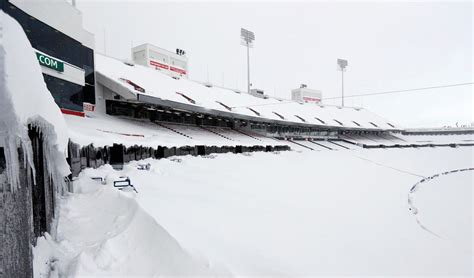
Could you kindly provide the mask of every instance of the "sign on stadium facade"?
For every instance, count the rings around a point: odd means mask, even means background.
[[[187,58],[182,50],[174,52],[169,51],[150,44],[143,44],[132,48],[132,52],[133,62],[137,64],[149,67],[167,74],[173,77],[178,78],[188,78],[188,62]]]
[[[50,68],[59,72],[64,72],[64,63],[49,56],[38,52],[36,52],[36,55],[38,60],[40,64],[46,67]]]
[[[292,100],[300,102],[309,103],[320,103],[322,98],[322,93],[321,91],[308,88],[305,84],[302,84],[299,88],[292,90]]]

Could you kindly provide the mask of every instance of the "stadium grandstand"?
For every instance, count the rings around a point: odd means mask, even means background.
[[[83,168],[108,162],[115,165],[120,165],[129,160],[152,156],[157,158],[178,155],[204,155],[221,152],[271,151],[276,150],[309,150],[314,151],[343,150],[359,148],[395,148],[473,145],[470,131],[446,138],[432,132],[422,135],[406,130],[394,123],[363,108],[299,102],[268,97],[256,97],[236,89],[225,88],[195,81],[136,63],[121,60],[95,53],[96,85],[96,105],[85,104],[85,118],[74,115],[65,115],[71,141],[70,156],[73,173],[78,173]],[[80,148],[88,150],[79,153]],[[110,152],[119,152],[112,156]],[[110,160],[110,156],[119,158]]]
[[[97,83],[94,113],[86,112],[89,117],[81,118],[66,115],[73,140],[82,145],[93,143],[101,145],[115,143],[137,143],[148,146],[155,146],[159,145],[176,147],[202,144],[219,146],[232,145],[273,145],[280,144],[287,145],[286,140],[339,140],[342,134],[350,134],[372,136],[383,134],[400,133],[402,129],[389,121],[362,108],[333,106],[320,104],[309,104],[269,97],[260,98],[235,90],[206,85],[184,78],[178,78],[147,67],[96,54],[95,58]]]
[[[172,77],[147,67],[96,54],[96,74],[100,88],[96,97],[104,102],[96,104],[106,107],[108,114],[126,113],[130,116],[136,115],[145,111],[156,111],[154,116],[160,116],[160,112],[168,111],[175,115],[179,112],[186,112],[201,117],[203,121],[192,119],[185,120],[181,117],[162,117],[168,121],[178,121],[200,124],[214,125],[212,120],[231,120],[258,125],[266,124],[265,131],[269,133],[284,133],[286,128],[292,127],[296,130],[309,133],[323,131],[364,131],[369,132],[400,131],[401,129],[387,120],[364,109],[360,108],[307,104],[291,101],[279,100],[271,97],[259,98],[236,90],[213,87],[183,78]]]
[[[48,17],[42,4],[14,0],[5,2],[2,8],[22,25],[36,52],[46,85],[63,113],[66,121],[70,140],[68,158],[74,176],[82,169],[104,164],[122,165],[130,160],[151,157],[159,158],[177,155],[206,155],[210,153],[287,150],[333,151],[358,148],[452,146],[472,144],[472,129],[458,130],[451,136],[442,136],[445,131],[425,130],[407,130],[395,123],[360,107],[336,106],[321,102],[321,92],[304,87],[292,91],[292,100],[272,97],[261,91],[257,94],[189,79],[188,61],[184,50],[177,49],[176,53],[148,44],[139,45],[131,49],[133,61],[116,59],[96,52],[94,48],[94,37],[82,27],[82,16],[75,7],[60,1],[53,7],[58,13],[69,15],[70,21],[66,26],[60,18]],[[57,41],[67,41],[66,48],[58,46]],[[312,103],[304,101],[304,96],[316,101]],[[303,95],[303,90],[314,94]]]

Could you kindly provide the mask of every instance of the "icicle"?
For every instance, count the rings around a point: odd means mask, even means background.
[[[65,153],[61,152],[56,144],[53,145],[52,142],[57,142],[57,136],[55,131],[55,127],[46,121],[42,117],[38,116],[29,121],[29,125],[33,127],[38,129],[42,135],[43,143],[43,149],[46,165],[47,170],[50,174],[56,187],[56,189],[59,194],[62,194],[67,191],[66,184],[63,178],[70,174],[69,164],[68,165],[65,159]]]
[[[11,105],[11,99],[6,86],[5,57],[5,51],[3,47],[3,29],[2,21],[0,21],[0,110],[2,113],[0,116],[0,147],[3,147],[6,161],[6,167],[5,171],[7,180],[10,185],[12,190],[15,190],[19,184],[19,162],[17,148],[17,136],[19,129],[19,121],[14,113],[9,113],[13,108]]]

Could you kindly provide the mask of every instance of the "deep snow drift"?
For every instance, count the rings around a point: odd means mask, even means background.
[[[194,273],[198,275],[205,273],[261,276],[266,275],[362,275],[441,275],[448,276],[472,274],[472,171],[445,176],[425,184],[416,194],[417,216],[421,223],[440,236],[436,236],[422,229],[409,209],[407,198],[411,187],[423,177],[448,170],[472,167],[472,147],[455,148],[395,149],[331,151],[311,152],[254,153],[250,155],[223,154],[206,157],[182,157],[180,162],[168,159],[133,162],[118,172],[107,166],[84,172],[74,186],[79,191],[62,200],[58,223],[58,244],[49,239],[36,248],[37,265],[43,265],[44,272],[49,251],[58,261],[53,263],[60,274],[71,276],[80,274],[147,275]],[[112,181],[120,175],[128,175],[139,193],[134,193],[130,190],[119,191],[112,187]],[[151,163],[151,171],[136,169],[139,163]],[[89,178],[101,176],[108,182],[104,185]]]
[[[76,193],[62,199],[59,205],[60,209],[57,233],[55,237],[59,243],[55,243],[49,235],[39,238],[37,246],[34,250],[35,264],[35,277],[62,275],[68,277],[76,275],[98,276],[107,275],[126,277],[132,275],[203,275],[211,273],[205,262],[198,262],[194,259],[149,215],[139,206],[130,193],[123,193],[113,188],[91,180],[89,176],[97,174],[95,170],[88,169],[81,173],[81,177],[75,185]],[[110,173],[107,179],[109,183],[119,176],[110,166],[105,166],[101,169]]]

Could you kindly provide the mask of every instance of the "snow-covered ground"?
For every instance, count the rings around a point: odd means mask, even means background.
[[[168,159],[131,162],[121,171],[115,171],[109,166],[84,171],[75,183],[76,192],[61,200],[57,234],[48,239],[41,238],[35,250],[35,270],[38,276],[52,265],[55,273],[70,276],[82,274],[136,275],[187,274],[204,275],[208,273],[260,276],[334,275],[379,276],[402,275],[418,276],[425,275],[472,275],[472,199],[473,171],[451,174],[423,183],[414,199],[419,214],[414,215],[407,204],[409,189],[424,177],[449,170],[473,167],[473,147],[454,148],[395,149],[287,152],[276,153],[224,154],[208,157],[182,157],[180,162]],[[128,175],[139,193],[130,190],[118,191],[111,184],[119,175]],[[151,163],[151,171],[136,169],[139,163]],[[95,176],[105,177],[106,185],[89,178]],[[421,228],[420,223],[439,237]]]

